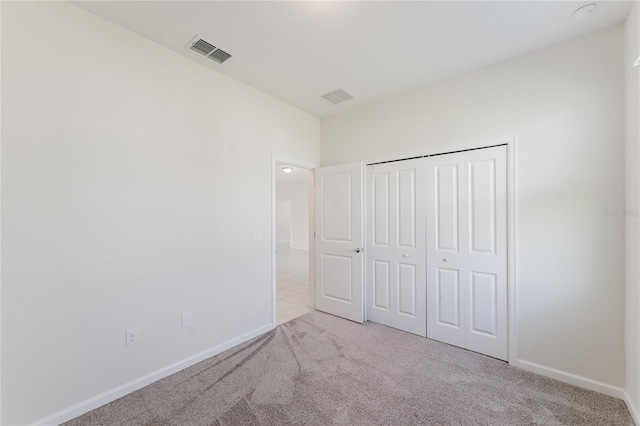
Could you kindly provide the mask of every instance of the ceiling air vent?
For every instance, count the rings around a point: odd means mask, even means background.
[[[345,102],[349,100],[354,99],[354,96],[350,94],[343,89],[338,89],[320,96],[332,104],[335,105]]]
[[[232,55],[220,49],[216,49],[215,51],[211,53],[208,57],[213,60],[218,61],[216,62],[222,63],[229,59]]]
[[[199,53],[216,62],[221,64],[232,57],[232,55],[225,51],[204,40],[197,36],[186,46],[194,51]]]

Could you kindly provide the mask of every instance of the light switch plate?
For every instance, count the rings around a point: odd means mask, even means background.
[[[252,235],[252,240],[253,242],[257,242],[262,241],[262,231],[258,230],[253,230]]]
[[[192,316],[191,312],[187,312],[189,313],[183,313],[181,317],[182,320],[181,325],[182,323],[182,328],[186,328],[191,327],[192,323]]]

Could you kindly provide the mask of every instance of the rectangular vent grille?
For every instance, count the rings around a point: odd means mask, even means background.
[[[216,61],[220,63],[222,63],[229,59],[232,55],[220,49],[217,49],[209,55],[209,58]]]
[[[227,52],[200,38],[197,37],[187,46],[192,50],[199,53],[216,62],[222,64],[233,56]]]
[[[195,51],[204,55],[208,55],[213,52],[216,48],[216,47],[205,41],[201,39],[199,39],[194,43],[192,44],[191,49]]]
[[[343,89],[338,89],[320,96],[332,104],[335,105],[345,102],[349,100],[354,99],[354,96],[347,92]]]

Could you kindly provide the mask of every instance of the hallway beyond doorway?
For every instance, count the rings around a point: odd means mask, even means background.
[[[277,324],[279,325],[313,310],[309,305],[309,292],[308,273],[309,251],[291,248],[286,244],[279,244],[277,252],[277,306]]]

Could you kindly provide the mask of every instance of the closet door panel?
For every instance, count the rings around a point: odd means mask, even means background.
[[[365,251],[367,267],[367,316],[369,320],[426,337],[426,298],[424,210],[425,200],[419,194],[424,193],[424,161],[412,160],[367,167],[368,197],[367,222],[370,233]]]
[[[427,177],[427,337],[506,360],[508,355],[507,324],[507,268],[506,197],[507,193],[506,170],[506,145],[432,157],[429,158]]]

